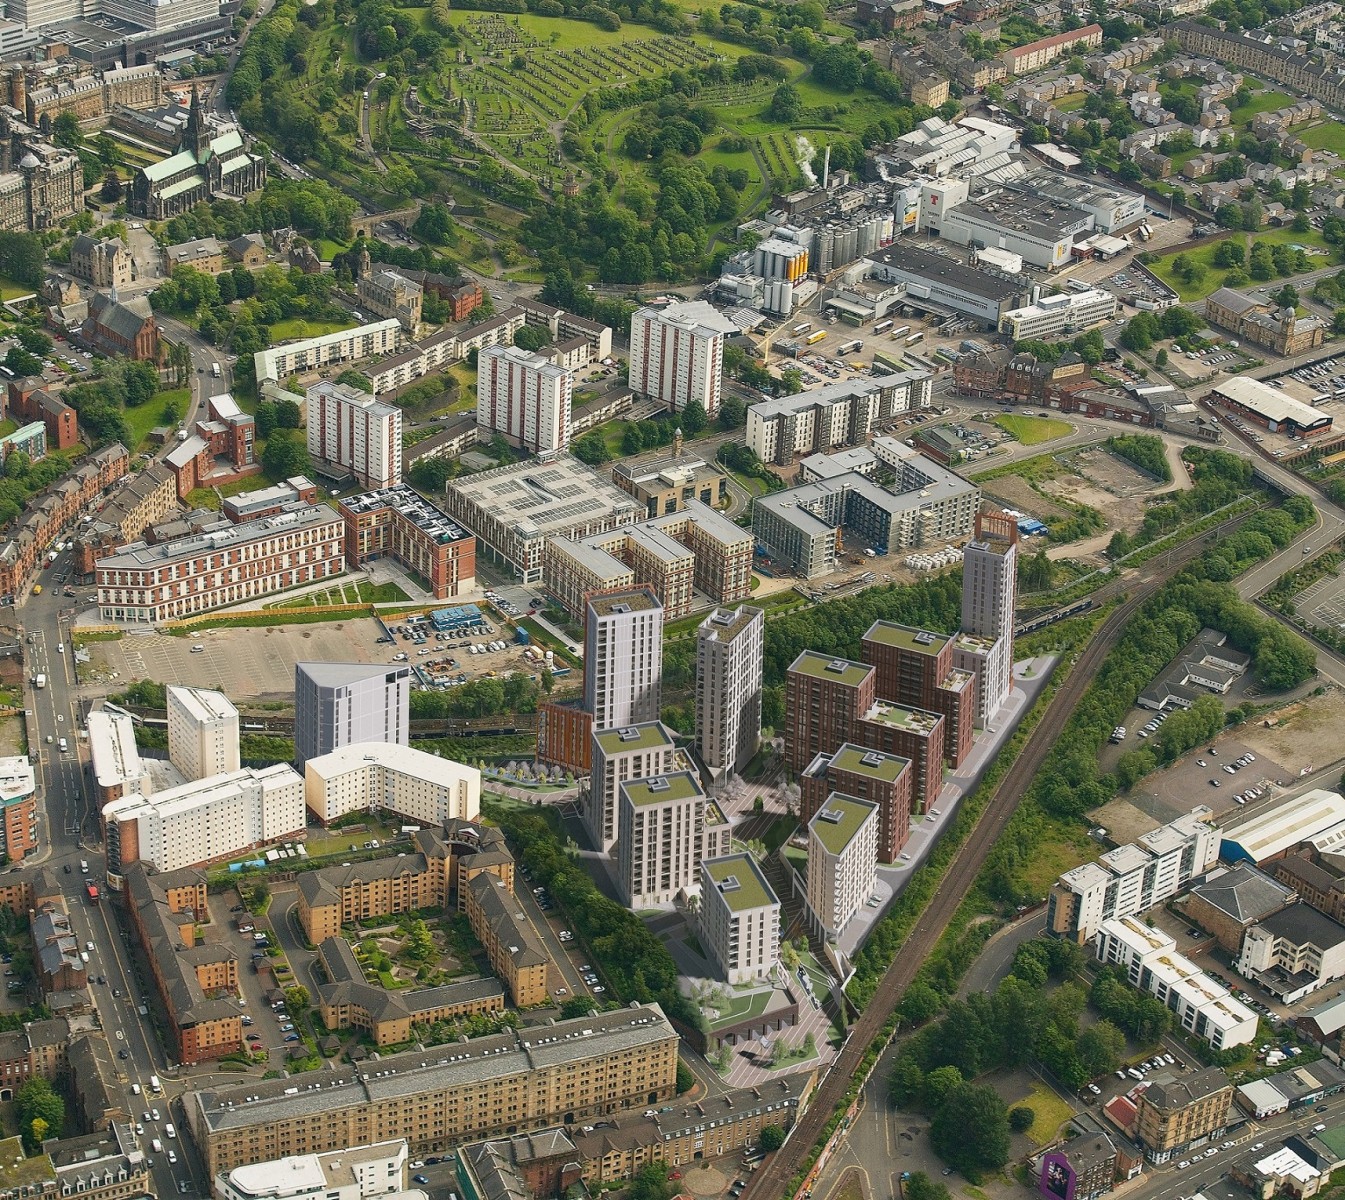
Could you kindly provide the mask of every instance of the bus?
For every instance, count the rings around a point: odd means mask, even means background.
[[[864,342],[860,339],[854,339],[841,344],[838,348],[837,355],[842,358],[847,355],[862,348]]]
[[[806,337],[806,345],[814,345],[827,337],[827,331],[823,330],[819,330]]]
[[[792,327],[791,333],[796,336],[800,336],[811,331],[813,327],[811,323],[804,321]]]
[[[911,346],[923,340],[924,336],[924,331],[918,331],[906,338],[906,346]]]
[[[872,330],[874,335],[880,335],[891,329],[894,323],[892,320],[888,319],[879,322],[875,324]]]
[[[906,335],[910,332],[910,326],[903,326],[894,330],[892,336],[894,340],[902,337]]]

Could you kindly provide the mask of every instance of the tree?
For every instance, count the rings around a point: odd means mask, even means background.
[[[587,1016],[594,1007],[596,1002],[590,996],[572,996],[562,1004],[560,1014],[562,1019],[573,1019]]]
[[[964,1083],[950,1094],[934,1115],[930,1127],[930,1142],[936,1153],[950,1166],[960,1171],[973,1183],[979,1182],[983,1172],[998,1170],[1008,1161],[1011,1145],[1007,1108],[997,1093],[987,1085]]]
[[[374,390],[370,379],[362,373],[353,369],[347,368],[337,376],[334,382],[356,388],[370,394]]]
[[[292,1018],[298,1018],[309,1008],[311,1001],[310,993],[306,986],[301,984],[297,984],[285,988],[283,994],[287,1010]]]
[[[1113,1023],[1104,1019],[1093,1024],[1079,1035],[1076,1049],[1089,1077],[1101,1076],[1116,1070],[1126,1050],[1125,1035]]]
[[[1025,1105],[1018,1105],[1008,1111],[1008,1122],[1010,1130],[1016,1133],[1024,1133],[1031,1127],[1035,1119],[1035,1113],[1031,1108]]]
[[[47,1137],[61,1137],[63,1132],[65,1119],[65,1102],[52,1088],[50,1083],[43,1077],[37,1076],[31,1078],[20,1088],[16,1098],[16,1104],[20,1127],[25,1133],[25,1141],[31,1153],[36,1153],[41,1144],[33,1140],[38,1122],[42,1123],[41,1132]]]
[[[721,430],[730,431],[742,427],[746,420],[746,404],[740,399],[730,395],[722,400],[718,416],[718,423]]]
[[[518,329],[514,336],[514,346],[534,352],[540,349],[548,343],[549,339],[548,331],[544,328],[525,324]]]
[[[779,1149],[785,1141],[785,1132],[778,1124],[769,1124],[762,1127],[758,1136],[758,1146],[763,1151],[769,1153]]]
[[[774,123],[789,125],[801,119],[804,109],[802,101],[796,89],[785,82],[778,86],[766,111],[767,117]]]
[[[1298,305],[1300,297],[1298,290],[1291,284],[1286,284],[1270,295],[1271,300],[1280,307],[1292,309]]]
[[[111,204],[121,200],[124,190],[122,182],[115,169],[109,168],[104,175],[99,194],[101,199]]]
[[[24,478],[28,473],[31,466],[30,456],[24,451],[14,450],[4,460],[4,474],[6,478],[16,480]]]
[[[56,145],[69,149],[77,149],[83,143],[83,137],[78,118],[73,111],[66,110],[58,115],[52,125],[52,140]]]
[[[276,430],[268,440],[262,459],[263,468],[271,479],[278,482],[296,475],[307,474],[311,468],[304,443],[290,436],[288,432]]]
[[[912,1172],[904,1184],[905,1200],[950,1200],[950,1191],[946,1185],[934,1181],[924,1172]]]
[[[679,423],[685,435],[693,438],[699,435],[708,425],[708,416],[704,407],[699,400],[694,399],[689,401],[685,407],[679,415]]]

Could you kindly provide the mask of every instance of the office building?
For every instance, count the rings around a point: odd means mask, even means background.
[[[89,711],[86,724],[89,740],[91,767],[96,787],[95,801],[100,812],[104,806],[128,793],[147,793],[151,788],[147,766],[139,754],[135,739],[135,723],[130,714],[122,710],[106,707]]]
[[[69,267],[72,274],[99,288],[107,289],[128,286],[134,278],[134,264],[129,249],[120,237],[99,239],[87,233],[79,233],[71,243]]]
[[[394,353],[398,348],[402,335],[401,324],[395,319],[386,319],[270,348],[254,353],[255,376],[259,384],[267,380],[280,381],[291,375]]]
[[[807,890],[808,908],[815,927],[821,936],[833,940],[838,939],[854,916],[875,893],[879,821],[879,809],[876,803],[833,791],[817,809],[808,825]]]
[[[312,506],[152,546],[137,541],[97,563],[96,575],[99,615],[106,622],[159,623],[335,577],[343,572],[344,522],[326,506]]]
[[[1000,319],[999,331],[1015,341],[1040,339],[1044,340],[1081,333],[1100,323],[1111,320],[1117,312],[1117,299],[1111,292],[1091,288],[1086,290],[1038,297],[1029,305],[1006,312]]]
[[[374,742],[408,745],[411,671],[405,664],[373,664],[300,662],[295,665],[295,760],[301,770],[309,760],[330,753],[350,744]]]
[[[1285,1004],[1293,1004],[1345,974],[1345,927],[1305,903],[1298,902],[1267,916],[1246,930],[1235,966],[1240,975],[1255,982]]]
[[[897,862],[909,835],[912,812],[912,786],[914,773],[909,759],[845,742],[832,753],[819,753],[800,776],[800,820],[806,827],[825,805],[829,796],[834,792],[875,803],[878,809],[876,852],[878,861],[888,864]]]
[[[408,746],[373,741],[348,744],[334,751],[307,759],[304,769],[304,796],[307,807],[324,826],[350,812],[386,811],[404,819],[438,827],[450,820],[475,821],[480,811],[481,778],[479,770]]]
[[[379,402],[374,396],[348,385],[322,380],[308,388],[306,394],[306,423],[308,453],[318,467],[353,474],[360,487],[376,489],[392,487],[402,482],[402,441],[401,412],[395,406]]]
[[[221,692],[198,688],[170,685],[167,689],[167,728],[169,759],[186,781],[199,781],[211,776],[234,772],[240,770],[238,710]]]
[[[1048,898],[1047,932],[1081,943],[1090,941],[1104,921],[1142,913],[1179,893],[1194,879],[1209,870],[1219,858],[1220,836],[1197,810],[1100,856],[1096,863],[1087,863],[1063,873],[1054,885]]]
[[[163,873],[224,861],[265,845],[305,835],[304,780],[286,763],[262,768],[247,768],[187,783],[146,796],[128,793],[102,809],[107,845],[108,876],[124,875],[129,864],[145,861]]]
[[[908,759],[912,767],[912,813],[923,816],[937,802],[942,788],[946,721],[941,714],[878,699],[868,710],[859,714],[854,726],[854,740],[863,747]]]
[[[872,666],[804,650],[787,670],[785,698],[785,761],[790,770],[799,775],[821,753],[829,754],[843,744],[852,741],[858,715],[868,712],[876,701],[876,673]]]
[[[617,822],[620,785],[627,781],[666,775],[676,768],[676,748],[670,730],[658,720],[597,731],[592,736],[592,766],[585,809],[585,822],[596,849],[609,852],[617,841]]]
[[[632,464],[618,463],[613,468],[613,482],[645,505],[647,517],[652,518],[677,512],[690,500],[698,500],[709,508],[727,498],[727,476],[719,466],[683,453],[678,455],[675,446],[673,456],[645,460]]]
[[[681,895],[689,894],[697,884],[698,843],[706,797],[689,771],[683,771],[618,784],[617,881],[624,903],[633,909],[670,905]]]
[[[662,309],[640,308],[631,320],[629,385],[637,394],[657,401],[678,412],[693,401],[698,402],[709,416],[714,417],[719,409],[722,380],[723,338],[737,334],[737,326],[707,302],[676,302]]]
[[[146,957],[158,996],[168,1016],[169,1052],[175,1062],[186,1064],[219,1059],[244,1049],[241,1018],[245,1014],[234,999],[239,987],[238,960],[223,942],[196,944],[196,927],[209,921],[205,875],[190,869],[164,873],[151,873],[144,863],[133,863],[126,869],[125,886],[129,920]]]
[[[720,607],[712,611],[697,629],[695,706],[697,746],[702,759],[717,780],[743,771],[760,747],[763,667],[764,610],[741,604],[735,609]]]
[[[214,1179],[215,1195],[222,1200],[372,1200],[376,1197],[403,1191],[409,1181],[407,1169],[409,1159],[406,1139],[349,1147],[331,1153],[294,1156],[237,1168]]]
[[[933,378],[929,372],[917,371],[890,374],[829,384],[817,389],[753,404],[747,408],[746,444],[764,462],[787,466],[796,457],[839,447],[864,445],[875,427],[902,415],[928,408],[931,402]]]
[[[1224,1135],[1230,1123],[1233,1088],[1224,1069],[1207,1066],[1181,1078],[1154,1081],[1135,1094],[1134,1140],[1143,1147],[1146,1159],[1155,1164],[1165,1163]]]
[[[1094,939],[1094,949],[1100,962],[1122,968],[1132,986],[1155,996],[1173,1012],[1176,1024],[1184,1033],[1203,1039],[1215,1050],[1230,1049],[1256,1040],[1258,1016],[1220,984],[1175,950],[1175,940],[1164,932],[1150,928],[1132,916],[1109,919],[1101,924]]]
[[[345,524],[345,550],[347,563],[352,569],[387,556],[427,582],[435,599],[448,599],[475,590],[476,538],[410,487],[402,485],[342,498],[337,506]]]
[[[506,438],[535,454],[547,454],[566,449],[569,443],[573,372],[543,356],[514,346],[491,347],[480,352],[477,362],[477,422],[482,428],[503,434]]]
[[[556,1022],[542,1030],[510,1030],[456,1044],[383,1057],[377,1064],[343,1065],[310,1076],[258,1081],[218,1089],[208,1087],[186,1094],[186,1119],[210,1177],[242,1165],[275,1159],[283,1154],[321,1153],[393,1138],[407,1138],[412,1154],[439,1152],[473,1138],[509,1135],[563,1123],[586,1123],[630,1107],[666,1104],[675,1096],[678,1034],[656,1004]]]
[[[702,860],[700,867],[700,900],[696,921],[700,942],[719,978],[733,986],[770,977],[779,959],[780,903],[754,858],[746,852]]]
[[[1008,696],[1012,686],[1018,535],[1016,519],[1005,514],[977,513],[974,539],[964,547],[963,560],[961,628],[963,635],[954,645],[954,666],[977,673],[977,724],[986,728]]]
[[[1244,862],[1229,868],[1215,867],[1201,880],[1173,902],[1185,918],[1213,936],[1218,946],[1236,958],[1243,945],[1246,932],[1260,922],[1294,903],[1298,898],[1293,889]]]
[[[541,582],[543,551],[549,537],[577,539],[633,523],[639,518],[640,506],[633,498],[569,455],[561,455],[547,463],[525,462],[476,473],[450,482],[445,492],[445,507],[449,515],[473,532],[488,559],[512,570],[524,584]]]
[[[583,704],[598,731],[660,720],[661,711],[663,608],[651,589],[639,586],[588,597],[586,605]]]

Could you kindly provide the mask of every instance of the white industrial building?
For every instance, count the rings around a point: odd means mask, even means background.
[[[305,825],[303,779],[286,763],[262,768],[249,768],[193,781],[147,796],[129,793],[103,807],[109,874],[120,875],[128,864],[141,860],[164,872],[226,860],[275,841],[304,836]]]
[[[239,729],[239,712],[221,692],[198,688],[170,685],[167,689],[167,730],[169,759],[187,781],[194,781],[240,770]]]
[[[1006,312],[1000,320],[1000,332],[1016,340],[1045,339],[1084,331],[1099,323],[1113,318],[1117,310],[1117,298],[1110,292],[1091,288],[1087,290],[1035,298],[1031,305]]]
[[[697,927],[701,944],[720,977],[732,986],[754,982],[768,977],[774,970],[779,957],[780,919],[780,902],[753,857],[746,852],[705,859],[700,865],[700,900],[697,915]]]
[[[817,929],[823,937],[837,940],[855,915],[875,893],[879,823],[879,809],[876,803],[839,793],[832,793],[814,815],[808,826],[807,887],[808,908]]]
[[[306,394],[307,450],[316,464],[351,472],[362,487],[379,489],[400,484],[402,476],[402,427],[400,410],[354,387],[323,380],[308,388]]]
[[[1047,932],[1081,943],[1089,941],[1106,921],[1141,913],[1177,894],[1219,860],[1219,832],[1205,820],[1209,810],[1198,809],[1102,855],[1096,863],[1087,863],[1063,873],[1054,885],[1048,898]]]
[[[1258,1014],[1235,998],[1226,988],[1178,952],[1173,938],[1160,930],[1150,928],[1132,916],[1106,920],[1096,933],[1094,949],[1100,962],[1122,968],[1132,986],[1152,994],[1174,1013],[1175,1021],[1182,1031],[1205,1040],[1217,1051],[1253,1042],[1257,1034]]]
[[[723,340],[739,332],[736,325],[710,304],[700,301],[675,303],[661,309],[641,308],[632,316],[628,384],[634,392],[664,404],[667,408],[680,411],[693,400],[699,402],[711,418],[717,413],[721,397]]]
[[[481,775],[478,769],[403,745],[366,741],[349,745],[305,762],[302,790],[305,803],[316,819],[326,825],[348,813],[385,811],[429,827],[440,827],[448,820],[475,821],[480,813]]]
[[[514,346],[498,346],[479,351],[477,366],[477,424],[483,428],[500,434],[535,454],[549,453],[565,449],[570,440],[573,372],[543,356]]]
[[[403,1192],[407,1180],[408,1144],[404,1139],[316,1154],[299,1155],[237,1167],[214,1178],[215,1193],[219,1200],[371,1200]]]
[[[1339,793],[1318,789],[1312,789],[1299,796],[1283,801],[1265,812],[1223,831],[1219,856],[1228,863],[1247,862],[1259,864],[1281,857],[1299,843],[1312,842],[1320,852],[1340,854],[1345,848],[1345,799]]]

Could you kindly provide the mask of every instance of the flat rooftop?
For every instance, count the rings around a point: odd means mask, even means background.
[[[952,639],[952,635],[931,632],[886,621],[880,620],[875,622],[864,635],[864,640],[898,648],[909,652],[933,656],[937,656]]]
[[[643,507],[628,494],[570,455],[561,455],[546,463],[530,461],[483,472],[450,483],[448,493],[492,518],[506,521],[520,536],[527,538],[545,537],[611,518],[617,523],[632,522],[642,515]]]
[[[746,605],[742,605],[736,608],[719,607],[712,610],[698,627],[698,637],[712,638],[724,642],[731,641],[764,613],[762,609]]]
[[[729,910],[736,913],[779,904],[778,899],[752,856],[744,852],[702,860],[702,869]]]
[[[928,736],[943,718],[940,714],[906,706],[887,701],[878,701],[868,712],[863,715],[863,719],[902,729],[923,736]]]
[[[363,493],[340,501],[340,507],[357,516],[386,509],[394,510],[421,533],[440,545],[467,539],[472,535],[446,514],[408,486],[404,484]]]
[[[265,539],[287,531],[305,529],[336,520],[338,515],[325,505],[310,505],[290,511],[230,526],[213,528],[207,532],[152,546],[142,542],[131,543],[115,554],[97,562],[97,570],[139,570],[165,566],[175,562]]]
[[[704,796],[703,792],[693,775],[688,771],[679,771],[649,778],[622,782],[619,786],[620,792],[637,808],[661,803],[690,800]]]
[[[960,263],[947,257],[907,245],[903,238],[890,246],[867,256],[870,261],[912,274],[929,281],[988,300],[1001,303],[1023,294],[1024,289],[1021,283],[999,278]]]
[[[674,743],[669,730],[658,720],[625,727],[614,728],[596,732],[594,736],[605,754],[610,755],[626,752],[645,751],[663,746],[672,747]]]
[[[852,687],[857,686],[875,669],[870,665],[826,655],[805,649],[790,666],[790,671]]]
[[[615,615],[632,612],[652,611],[663,607],[650,588],[636,587],[590,597],[587,604],[599,616]]]
[[[834,855],[842,853],[851,843],[866,821],[876,813],[878,807],[875,803],[833,791],[821,808],[817,811],[809,824],[810,831],[827,852]]]
[[[848,743],[839,748],[831,757],[832,768],[890,783],[895,782],[910,765],[910,759],[876,750],[872,750]]]

